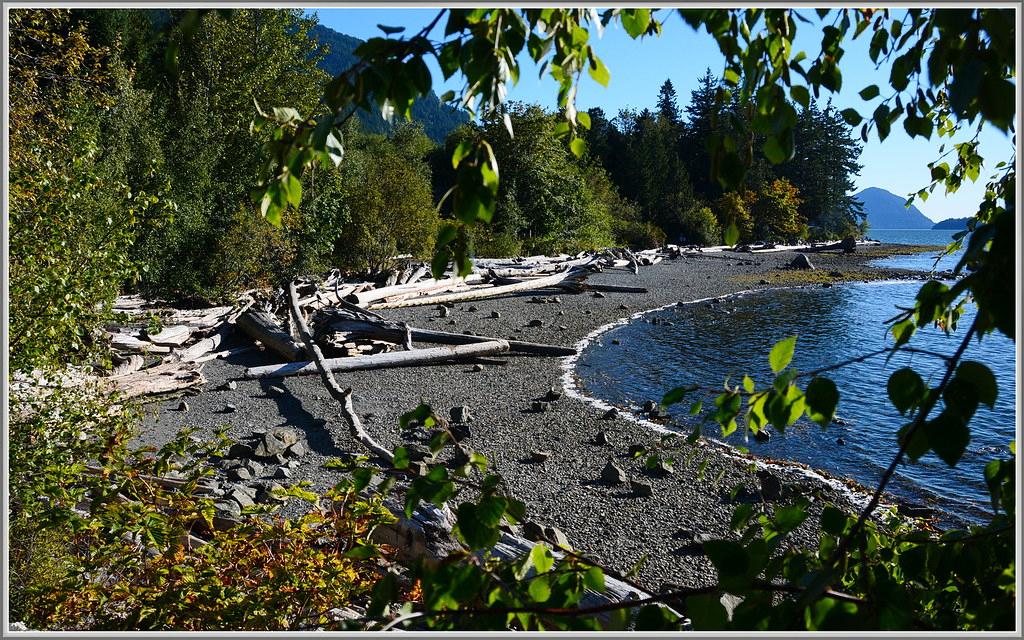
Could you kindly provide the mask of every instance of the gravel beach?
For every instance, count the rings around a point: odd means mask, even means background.
[[[646,557],[635,580],[652,590],[666,583],[700,586],[711,582],[715,573],[700,551],[700,536],[732,537],[728,526],[735,502],[729,491],[740,483],[755,495],[761,485],[754,465],[714,444],[683,445],[673,473],[659,477],[644,473],[642,460],[628,455],[630,445],[656,443],[660,434],[621,415],[605,420],[604,411],[566,393],[543,411],[533,411],[530,404],[553,388],[562,392],[563,359],[510,355],[505,365],[485,365],[481,371],[465,363],[340,374],[341,383],[354,389],[354,404],[368,431],[387,447],[418,441],[398,428],[399,416],[423,401],[445,417],[453,406],[468,406],[472,416],[468,444],[488,457],[508,483],[512,494],[526,502],[529,519],[561,529],[574,547],[622,573]],[[688,256],[640,269],[639,276],[620,268],[590,276],[589,282],[647,287],[647,294],[558,294],[559,303],[532,303],[535,294],[455,304],[447,318],[431,306],[386,311],[384,316],[420,327],[571,346],[601,326],[639,311],[747,290],[806,284],[813,287],[840,281],[915,277],[914,271],[872,269],[866,262],[883,255],[922,250],[898,245],[858,248],[857,254],[810,254],[817,271],[785,270],[796,253],[723,253]],[[186,398],[188,411],[179,410],[180,398],[149,404],[135,444],[160,446],[183,427],[195,427],[205,434],[226,423],[230,437],[240,440],[255,430],[287,425],[303,434],[307,451],[285,482],[309,481],[320,491],[336,483],[343,473],[322,467],[327,460],[350,453],[362,453],[317,375],[255,381],[238,379],[232,390],[226,382],[240,377],[244,367],[276,362],[271,356],[253,350],[226,361],[209,361],[203,370],[208,382],[200,394]],[[813,498],[815,507],[826,500],[846,503],[848,494],[797,469],[771,469],[787,488],[778,499],[764,504],[768,509],[791,501],[798,492]],[[640,496],[625,485],[608,486],[601,481],[601,471],[611,458],[630,478],[650,484],[651,496]],[[814,516],[795,534],[794,542],[812,539]],[[542,463],[530,458],[534,449],[551,452]],[[596,444],[595,435],[605,430],[609,444]],[[285,389],[282,395],[267,392],[272,385]],[[528,326],[537,319],[543,326]]]

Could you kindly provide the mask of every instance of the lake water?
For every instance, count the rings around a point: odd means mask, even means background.
[[[885,243],[893,243],[917,245],[946,246],[952,240],[956,230],[915,229],[903,230],[899,229],[870,230],[867,236]],[[958,253],[948,256],[943,256],[936,266],[936,257],[940,252],[927,252],[916,254],[900,256],[893,256],[872,261],[871,265],[888,268],[901,268],[928,271],[934,270],[941,271],[953,269],[962,254],[962,250]]]
[[[775,341],[797,334],[797,350],[792,366],[805,371],[833,364],[891,344],[885,321],[897,313],[896,306],[911,304],[920,282],[887,282],[773,290],[725,298],[718,304],[700,303],[671,307],[611,329],[582,352],[575,369],[584,393],[625,409],[637,410],[647,399],[659,400],[667,389],[686,384],[720,385],[727,375],[736,383],[747,373],[763,388],[773,379],[766,358]],[[844,423],[823,429],[805,420],[765,443],[744,440],[741,429],[726,442],[746,446],[755,454],[795,460],[874,486],[897,451],[896,431],[906,422],[889,402],[884,388],[890,373],[908,364],[934,384],[942,372],[943,360],[918,354],[901,354],[886,362],[883,356],[829,373],[842,394],[837,413]],[[1015,428],[1015,344],[1003,335],[991,334],[968,350],[966,358],[986,363],[996,375],[1000,393],[994,411],[982,405],[971,422],[971,441],[958,467],[952,470],[931,452],[916,462],[901,466],[888,491],[904,499],[935,508],[947,524],[983,521],[991,511],[982,472],[985,463],[997,455],[1005,456]],[[919,332],[910,344],[918,348],[948,354],[959,344],[959,337],[931,328]],[[688,432],[698,420],[688,415],[689,402],[670,408],[672,423]],[[707,435],[720,435],[717,425],[710,424]],[[960,321],[963,328],[970,324],[972,312]]]

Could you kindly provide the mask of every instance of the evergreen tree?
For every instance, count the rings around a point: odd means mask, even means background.
[[[670,79],[666,79],[659,89],[659,94],[657,104],[657,109],[659,117],[674,125],[680,122],[681,119],[676,92]]]

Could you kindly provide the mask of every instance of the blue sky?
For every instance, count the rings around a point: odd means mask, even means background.
[[[634,41],[615,23],[599,37],[592,33],[591,43],[611,72],[611,81],[606,89],[585,76],[580,85],[577,102],[581,111],[598,105],[612,118],[620,109],[653,107],[661,84],[670,78],[677,91],[681,108],[686,104],[697,80],[708,67],[719,76],[724,62],[710,35],[695,32],[673,13],[664,8],[656,13],[666,22],[662,37]],[[898,124],[883,143],[873,136],[865,145],[860,161],[864,167],[856,181],[858,189],[874,186],[881,187],[899,195],[906,195],[928,184],[929,174],[926,163],[938,156],[939,141],[911,139]],[[418,31],[436,15],[438,9],[364,9],[340,8],[309,10],[318,15],[320,23],[337,31],[363,39],[384,35],[376,25],[405,26],[409,32]],[[868,33],[848,46],[841,65],[843,76],[842,92],[831,97],[838,108],[855,107],[864,115],[874,110],[874,104],[863,101],[856,93],[869,84],[887,86],[888,68],[876,69],[867,56]],[[984,180],[988,175],[983,171],[980,183],[964,186],[955,195],[945,196],[939,188],[925,203],[917,202],[917,207],[934,220],[972,215],[984,191]],[[522,71],[519,84],[510,90],[509,99],[538,103],[553,108],[556,101],[556,85],[549,79],[538,79],[537,69],[524,53],[520,61]],[[995,130],[985,130],[981,137],[981,152],[990,167],[999,161],[1009,159],[1013,153],[1013,139]],[[820,49],[820,30],[814,25],[798,23],[797,50],[804,49],[810,57]],[[431,63],[437,93],[462,87],[456,77],[444,85],[438,67]],[[439,39],[443,36],[443,18],[431,35]],[[827,95],[824,91],[820,101],[823,106]],[[807,16],[817,21],[812,11]]]

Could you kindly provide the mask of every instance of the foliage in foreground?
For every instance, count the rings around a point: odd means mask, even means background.
[[[43,395],[36,391],[15,394],[11,424],[11,508],[10,512],[11,620],[21,620],[33,629],[68,630],[252,630],[304,628],[338,624],[330,610],[367,599],[380,571],[378,559],[388,551],[366,546],[366,538],[376,525],[394,520],[378,499],[358,499],[351,483],[342,482],[320,497],[296,487],[280,491],[278,499],[311,499],[307,512],[290,518],[273,515],[246,518],[237,526],[223,529],[214,509],[214,497],[191,494],[211,472],[209,466],[229,443],[222,436],[208,441],[184,431],[162,448],[129,451],[125,446],[139,415],[90,390],[56,386]],[[179,477],[181,487],[166,487],[153,481],[154,476]],[[250,513],[269,513],[267,508],[252,507]],[[190,535],[201,536],[209,543],[199,545]]]

